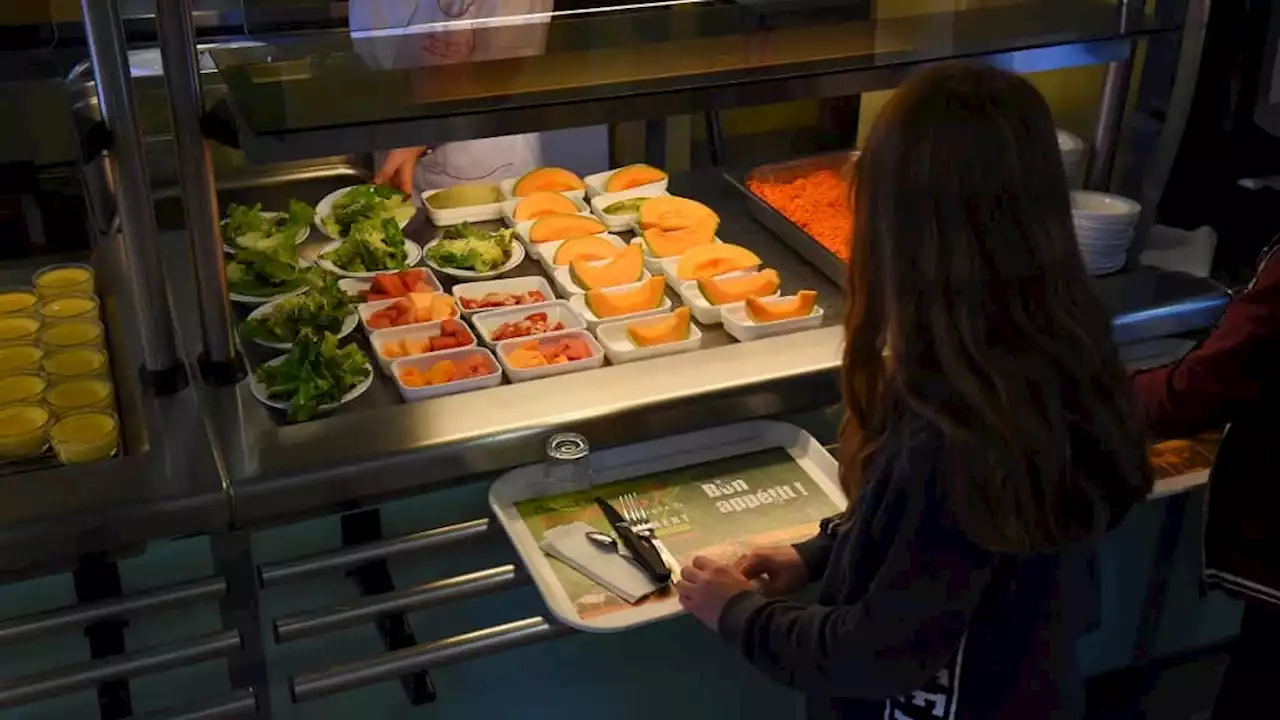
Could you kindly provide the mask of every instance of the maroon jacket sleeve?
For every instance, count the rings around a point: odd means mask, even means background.
[[[1140,405],[1150,431],[1160,439],[1184,437],[1223,428],[1253,403],[1259,402],[1264,382],[1275,382],[1280,375],[1280,252],[1272,251],[1268,261],[1264,261],[1252,286],[1230,303],[1218,326],[1201,345],[1174,364],[1135,375],[1133,379]]]

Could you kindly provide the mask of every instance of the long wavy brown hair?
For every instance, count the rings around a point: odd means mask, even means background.
[[[923,72],[902,86],[877,118],[855,169],[855,228],[847,284],[847,332],[842,383],[847,412],[841,439],[842,480],[855,504],[875,451],[916,417],[938,426],[945,440],[942,488],[962,528],[977,544],[996,551],[1024,554],[1095,538],[1151,490],[1152,480],[1131,388],[1110,333],[1109,317],[1091,290],[1076,244],[1064,172],[1050,110],[1036,89],[1018,76],[986,67],[951,65]]]

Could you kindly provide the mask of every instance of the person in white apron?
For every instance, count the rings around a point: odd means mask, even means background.
[[[441,65],[528,56],[542,53],[545,49],[548,15],[553,8],[554,0],[350,0],[349,23],[357,51],[370,62],[385,68]],[[401,148],[379,155],[375,183],[393,185],[415,198],[423,191],[471,182],[492,181],[519,176],[541,165],[541,149],[538,133],[514,135],[445,143],[435,147]],[[475,22],[507,17],[512,24],[495,27]]]

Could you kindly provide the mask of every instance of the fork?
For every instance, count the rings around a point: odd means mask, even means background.
[[[627,521],[633,531],[647,538],[651,541],[672,574],[672,582],[677,581],[680,576],[680,562],[657,536],[655,523],[649,518],[647,510],[641,505],[637,493],[629,492],[621,495],[618,499],[622,514]]]

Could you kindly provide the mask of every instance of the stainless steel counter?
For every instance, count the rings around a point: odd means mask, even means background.
[[[258,526],[289,518],[331,513],[468,480],[541,459],[546,435],[565,428],[584,433],[596,447],[625,443],[758,417],[797,413],[832,406],[840,401],[835,376],[840,363],[839,288],[747,214],[741,194],[718,173],[707,171],[672,179],[672,192],[701,199],[722,215],[721,237],[752,249],[782,274],[786,293],[806,287],[820,291],[828,326],[807,332],[745,344],[729,341],[720,328],[712,328],[701,351],[407,404],[401,403],[390,381],[381,375],[370,392],[332,417],[288,427],[251,397],[247,382],[229,389],[202,389],[201,400],[229,476],[234,499],[232,520],[239,526]],[[1123,276],[1105,279],[1103,294],[1117,314],[1156,307],[1177,308],[1186,297],[1216,293],[1211,284],[1155,282],[1144,272],[1128,280]],[[1203,312],[1191,318],[1171,310],[1168,314],[1202,327],[1217,317]]]

